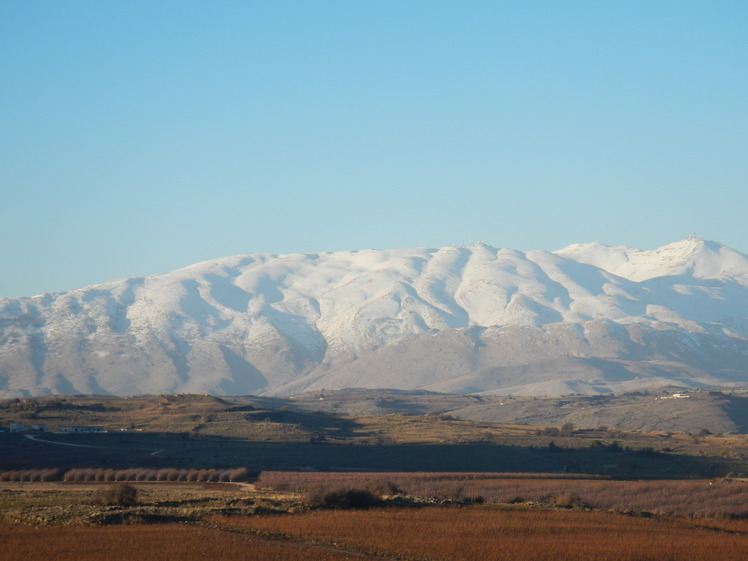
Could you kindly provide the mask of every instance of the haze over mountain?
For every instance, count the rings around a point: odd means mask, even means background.
[[[152,277],[123,279],[63,293],[0,300],[0,397],[71,393],[131,394],[185,392],[238,395],[242,394],[291,395],[302,391],[353,387],[419,389],[443,392],[547,395],[603,393],[667,385],[702,386],[747,385],[748,377],[748,256],[718,243],[693,237],[650,251],[592,243],[573,245],[555,252],[499,249],[482,244],[454,247],[280,255],[248,254],[213,260]]]

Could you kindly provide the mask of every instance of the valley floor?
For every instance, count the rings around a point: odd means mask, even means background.
[[[240,559],[260,559],[264,561],[314,560],[333,561],[345,559],[435,561],[639,561],[722,561],[743,558],[748,548],[748,523],[723,527],[717,522],[706,524],[685,520],[659,520],[596,512],[544,510],[513,510],[467,507],[432,507],[424,509],[380,509],[368,511],[321,511],[285,515],[242,517],[213,517],[199,524],[133,525],[93,527],[58,527],[0,526],[0,558],[9,561],[89,561],[107,559],[111,561],[172,560],[188,561],[202,559],[234,561]]]
[[[514,504],[455,500],[443,501],[402,495],[387,497],[378,508],[350,510],[310,507],[303,493],[271,489],[268,482],[291,478],[290,474],[279,474],[257,484],[185,483],[132,483],[138,492],[136,504],[129,506],[104,506],[99,499],[111,484],[50,482],[44,483],[4,482],[0,488],[0,559],[7,561],[99,561],[189,561],[201,559],[282,561],[309,560],[334,561],[343,559],[421,561],[721,561],[743,559],[748,548],[748,518],[740,513],[714,512],[710,515],[679,515],[629,511],[619,512],[575,506],[557,506],[532,502]],[[509,486],[563,490],[571,481],[580,492],[608,485],[621,498],[640,490],[641,482],[619,482],[594,479],[535,477],[493,478]],[[647,492],[664,502],[676,490],[692,495],[694,503],[705,500],[698,490],[721,482],[694,481],[690,482],[652,482]],[[420,475],[426,481],[468,481],[466,474]],[[718,494],[743,493],[744,481],[725,482]],[[389,479],[418,478],[417,474],[388,474]],[[335,474],[321,474],[331,482]]]

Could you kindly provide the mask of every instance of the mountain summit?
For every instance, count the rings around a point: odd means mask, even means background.
[[[612,248],[597,243],[572,245],[554,253],[600,268],[629,280],[640,281],[658,277],[688,274],[700,279],[713,279],[740,278],[745,284],[748,271],[746,256],[723,245],[694,236],[690,236],[684,240],[670,244],[652,251],[643,251],[623,246]]]
[[[0,299],[0,397],[62,393],[132,394],[178,392],[285,395],[301,391],[350,387],[416,389],[461,393],[566,394],[607,392],[673,384],[691,386],[744,385],[748,379],[748,257],[721,244],[693,237],[650,251],[592,243],[573,245],[555,252],[499,249],[482,244],[454,247],[280,255],[255,254],[221,258],[152,277],[124,279],[67,292],[27,298]]]

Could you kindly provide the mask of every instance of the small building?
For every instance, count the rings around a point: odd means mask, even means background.
[[[0,427],[0,433],[6,433],[10,432],[10,431],[9,427]]]
[[[69,426],[62,428],[62,432],[67,433],[98,433],[105,432],[103,427],[97,426]]]
[[[23,423],[10,423],[9,428],[10,432],[21,432],[27,429]]]
[[[43,432],[48,432],[48,426],[45,424],[31,424],[29,428],[36,431]]]

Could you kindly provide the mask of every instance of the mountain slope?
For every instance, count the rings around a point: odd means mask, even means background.
[[[662,384],[701,385],[744,384],[748,379],[748,257],[720,244],[692,237],[652,251],[592,244],[574,245],[555,252],[498,249],[480,244],[467,247],[355,251],[315,254],[233,256],[152,277],[125,279],[59,294],[0,300],[0,396],[58,393],[107,393],[120,394],[182,392],[229,394],[288,394],[308,389],[353,387],[423,389],[438,391],[548,394],[605,392]]]

